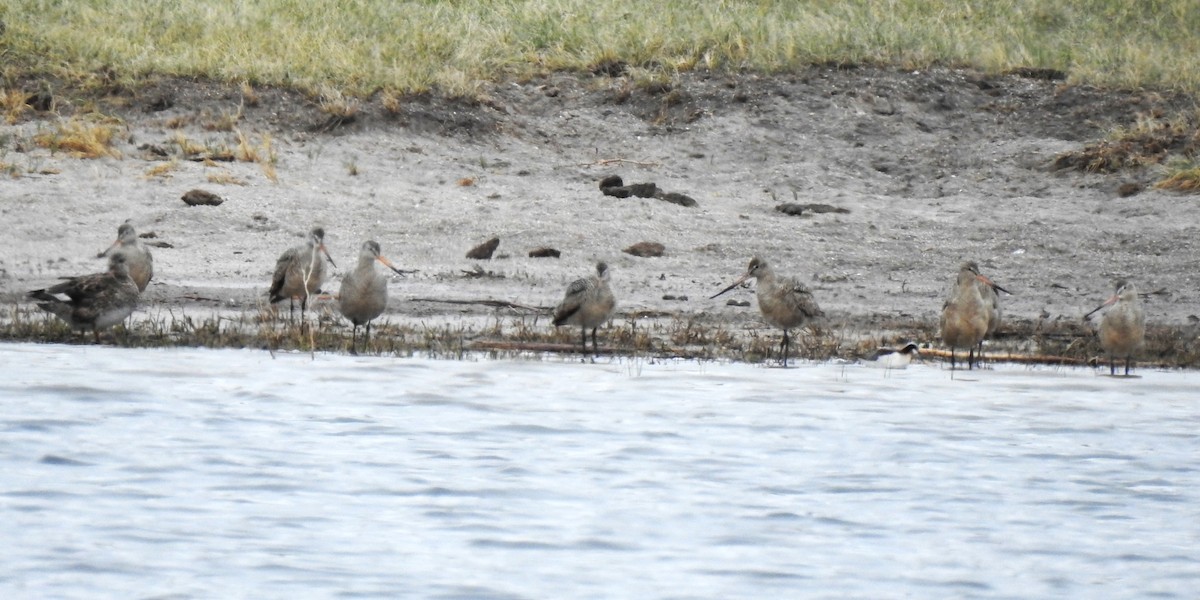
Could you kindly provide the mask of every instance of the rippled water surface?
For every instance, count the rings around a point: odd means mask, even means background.
[[[935,363],[897,372],[823,363],[784,370],[749,365],[623,360],[582,364],[561,359],[448,361],[200,350],[127,350],[84,346],[0,345],[0,598],[168,598],[362,597],[473,598],[1196,598],[1200,581],[1200,375],[1142,371],[1138,380],[1103,377],[1091,370],[1031,369],[1011,366],[954,375]]]

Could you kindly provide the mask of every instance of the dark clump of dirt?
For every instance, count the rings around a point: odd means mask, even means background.
[[[662,243],[647,241],[643,241],[634,244],[624,249],[623,252],[640,257],[661,257],[665,252],[665,247]]]
[[[604,195],[620,198],[627,198],[633,196],[644,198],[656,198],[666,202],[688,207],[695,207],[699,205],[692,197],[676,192],[667,192],[661,189],[653,182],[625,184],[620,176],[612,175],[603,178],[600,182],[599,187]]]
[[[493,254],[501,242],[498,237],[494,237],[474,247],[466,254],[466,258],[478,260],[488,260],[492,258]]]
[[[561,258],[561,251],[557,249],[549,247],[540,247],[529,251],[528,256],[532,258]]]
[[[187,192],[181,197],[182,201],[191,206],[219,206],[225,200],[216,194],[200,189],[194,189]]]

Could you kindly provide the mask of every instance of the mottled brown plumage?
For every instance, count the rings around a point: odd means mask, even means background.
[[[1125,358],[1125,367],[1124,374],[1128,376],[1133,356],[1144,345],[1145,329],[1145,317],[1136,288],[1131,282],[1119,281],[1116,285],[1114,295],[1090,313],[1089,316],[1103,308],[1111,306],[1103,315],[1099,330],[1099,335],[1102,348],[1109,356],[1111,374],[1115,375],[1117,358]]]
[[[982,341],[988,330],[992,306],[991,299],[985,300],[981,289],[984,285],[995,286],[990,280],[980,274],[976,263],[968,261],[962,264],[950,297],[944,302],[941,318],[941,332],[944,343],[951,349],[951,368],[955,367],[955,349],[968,349],[968,368],[972,370],[975,360],[975,349]]]
[[[323,244],[324,230],[318,227],[311,230],[305,244],[288,249],[278,258],[269,293],[269,299],[272,304],[288,298],[290,305],[290,315],[294,316],[294,304],[296,298],[300,298],[302,317],[306,308],[308,298],[314,294],[320,293],[325,274],[324,263],[321,257],[322,252],[332,265],[336,266]]]
[[[109,268],[107,272],[67,278],[62,282],[48,288],[30,291],[27,296],[40,301],[39,308],[51,313],[68,323],[74,329],[83,330],[92,329],[95,341],[99,344],[99,331],[121,322],[131,314],[136,307],[139,294],[137,286],[130,276],[126,254],[115,253],[109,256]],[[63,300],[57,295],[65,295],[69,299]]]
[[[586,351],[587,329],[592,329],[593,351],[598,354],[598,344],[596,336],[596,329],[609,319],[617,304],[608,283],[608,267],[603,261],[596,264],[597,275],[578,279],[570,284],[561,302],[555,310],[553,321],[553,326],[576,325],[581,326],[581,350]]]
[[[746,273],[729,286],[711,297],[715,298],[733,289],[751,278],[756,278],[756,295],[761,313],[767,324],[783,329],[782,352],[782,365],[787,365],[790,342],[789,330],[802,326],[824,315],[808,288],[794,278],[777,276],[766,261],[755,256],[750,260]]]

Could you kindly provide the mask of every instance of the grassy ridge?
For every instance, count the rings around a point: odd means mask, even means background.
[[[381,89],[405,93],[436,89],[444,93],[472,95],[482,81],[526,77],[549,70],[584,70],[606,61],[620,61],[649,70],[740,69],[775,72],[815,63],[884,63],[919,69],[933,64],[970,65],[992,72],[1025,67],[1064,70],[1074,81],[1121,87],[1145,86],[1190,90],[1200,89],[1200,13],[1194,0],[929,0],[687,1],[477,0],[392,2],[360,0],[263,0],[258,2],[103,0],[7,0],[0,8],[5,30],[0,39],[4,78],[29,73],[48,73],[80,79],[99,71],[130,79],[153,73],[316,89],[328,86],[358,95]]]

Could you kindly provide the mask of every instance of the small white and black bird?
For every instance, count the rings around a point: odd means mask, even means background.
[[[913,342],[909,342],[900,348],[881,347],[864,359],[864,364],[870,367],[888,369],[905,369],[919,354],[919,346]]]

